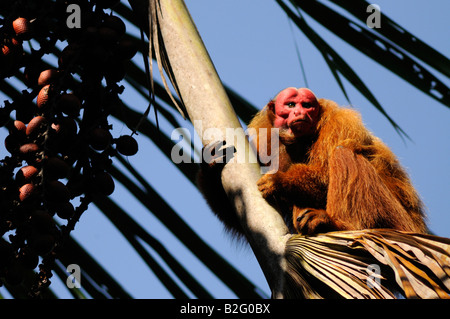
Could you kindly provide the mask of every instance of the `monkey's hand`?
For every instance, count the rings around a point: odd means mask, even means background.
[[[203,171],[214,172],[220,174],[224,166],[233,158],[236,151],[235,146],[226,146],[226,141],[217,141],[207,144],[202,150],[202,159],[201,167]]]
[[[283,172],[277,172],[273,174],[268,173],[264,175],[258,180],[257,185],[259,190],[264,198],[270,202],[271,201],[275,199],[281,187],[281,182],[283,178]]]
[[[321,209],[305,208],[299,208],[294,206],[293,213],[293,223],[294,227],[299,234],[307,235],[311,235],[319,233],[324,233],[332,231],[342,230],[346,229],[345,225],[338,221],[332,219],[326,211]]]

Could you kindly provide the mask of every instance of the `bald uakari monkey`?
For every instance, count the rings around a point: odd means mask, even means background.
[[[255,141],[257,152],[261,155],[261,149],[269,149],[271,144],[267,137],[271,134],[259,135],[260,129],[279,129],[279,147],[271,152],[278,152],[278,171],[264,174],[257,183],[262,195],[282,214],[292,231],[307,235],[338,230],[354,230],[380,228],[386,228],[419,233],[426,231],[423,205],[406,172],[390,149],[364,126],[359,113],[353,109],[338,106],[335,102],[325,99],[318,99],[310,89],[289,87],[281,91],[253,118],[248,127],[255,129],[257,135]],[[241,227],[231,205],[226,200],[225,194],[220,182],[220,169],[213,169],[214,165],[203,164],[199,178],[199,185],[213,210],[224,223],[227,229],[237,236],[242,235]]]

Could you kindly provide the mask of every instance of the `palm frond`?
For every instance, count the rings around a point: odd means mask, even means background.
[[[439,64],[433,63],[433,65],[443,72],[447,72],[450,67],[450,61],[443,56],[435,53],[428,49],[423,43],[419,50],[415,46],[411,46],[410,41],[405,40],[405,37],[411,39],[413,35],[408,34],[401,37],[400,45],[385,38],[380,36],[365,25],[349,19],[340,14],[328,6],[318,1],[307,1],[289,0],[292,4],[303,10],[322,25],[351,45],[413,85],[417,88],[448,107],[450,107],[450,90],[440,79],[435,76],[420,62],[413,56],[418,54],[420,58],[429,53],[437,58]],[[391,25],[391,29],[398,26],[390,23],[388,19],[384,19],[387,25]],[[360,5],[358,7],[360,10],[364,5]],[[361,19],[361,12],[358,17]],[[398,29],[395,34],[399,34]],[[393,38],[399,40],[397,36]],[[356,7],[352,10],[356,11]],[[384,30],[385,34],[388,32]]]
[[[159,1],[149,1],[149,15],[150,21],[149,44],[150,61],[152,58],[152,54],[154,53],[164,86],[173,103],[184,118],[186,113],[185,107],[174,75],[172,69],[171,63],[167,56],[164,40],[162,38],[158,18],[158,10],[160,12]],[[177,101],[172,94],[164,73],[165,71],[177,95],[181,101]],[[150,77],[152,74],[152,63],[150,63]]]
[[[109,274],[107,270],[100,265],[97,260],[86,251],[74,238],[70,237],[58,254],[58,260],[64,267],[64,271],[55,272],[64,283],[67,278],[68,274],[65,270],[68,265],[73,264],[80,265],[83,276],[83,281],[82,285],[89,295],[96,298],[106,299],[110,298],[115,299],[130,299],[131,295]],[[76,294],[78,293],[77,289],[67,289],[72,293]],[[75,295],[76,298],[80,298],[80,295]]]
[[[376,31],[403,49],[432,67],[439,72],[448,77],[450,77],[450,66],[449,59],[428,45],[420,39],[406,30],[401,26],[391,19],[383,12],[380,18],[380,23],[383,27],[374,29]],[[350,13],[362,22],[366,23],[367,15],[366,10],[369,4],[367,1],[361,0],[352,1],[350,2],[346,1],[330,0],[334,3],[338,5]]]
[[[371,299],[412,298],[433,299],[437,298],[450,299],[450,239],[430,235],[411,233],[406,233],[388,229],[371,230],[335,232],[309,237],[298,235],[291,237],[286,246],[286,255],[288,266],[286,292],[286,297],[321,298],[348,298]]]
[[[226,260],[199,237],[195,232],[159,195],[130,165],[123,161],[122,163],[141,184],[144,190],[119,170],[113,166],[110,171],[113,177],[122,184],[189,249],[189,250],[227,285],[237,296],[249,298],[258,298],[260,297],[256,291],[256,287],[237,270],[232,267]],[[127,223],[129,228],[135,229],[135,236],[145,239],[150,236],[126,215],[121,214],[121,216],[115,218],[116,223]],[[110,219],[113,218],[103,204],[101,208]],[[95,204],[100,204],[99,199],[97,199]],[[116,224],[118,228],[122,227]]]

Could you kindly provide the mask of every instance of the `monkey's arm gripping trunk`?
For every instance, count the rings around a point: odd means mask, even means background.
[[[235,146],[236,152],[235,158],[246,158],[245,163],[237,163],[234,159],[226,165],[222,173],[222,183],[228,195],[233,202],[249,242],[266,277],[274,298],[283,298],[284,275],[286,264],[284,256],[286,241],[290,236],[287,228],[281,216],[262,197],[257,187],[256,183],[260,176],[260,170],[253,151],[248,142],[226,93],[195,26],[185,5],[182,0],[158,0],[159,8],[157,16],[168,59],[184,104],[191,121],[201,121],[201,125],[196,127],[197,133],[201,138],[204,146],[210,142],[204,134],[205,130],[212,128],[219,129],[226,136],[225,129],[235,129],[236,139],[245,143],[226,142]]]

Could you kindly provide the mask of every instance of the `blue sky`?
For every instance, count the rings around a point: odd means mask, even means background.
[[[334,100],[343,106],[348,103],[319,52],[288,20],[275,1],[235,0],[222,1],[200,0],[185,0],[222,81],[255,105],[261,108],[280,90],[288,86],[305,87],[301,72],[295,45],[299,47],[309,86],[318,96]],[[439,236],[450,237],[450,161],[450,113],[448,109],[365,56],[307,17],[310,24],[354,69],[390,115],[413,140],[404,142],[385,118],[347,82],[344,82],[353,107],[359,110],[367,127],[393,150],[407,169],[428,210],[428,223],[431,230]],[[137,136],[141,151],[127,160],[139,169],[149,182],[202,238],[223,255],[266,293],[270,294],[267,284],[250,249],[236,244],[226,235],[198,192],[154,146],[142,136]],[[169,294],[105,217],[92,207],[76,226],[74,236],[135,298],[172,298]],[[450,2],[445,0],[419,1],[395,0],[397,1],[380,0],[375,2],[383,12],[407,30],[446,56],[450,57],[449,22]],[[218,298],[234,298],[233,294],[184,248],[182,244],[117,183],[112,198],[129,210],[134,219],[164,244],[170,252],[178,254],[182,262]],[[123,98],[136,109],[144,112],[147,102],[130,90],[124,91]],[[119,123],[113,122],[115,136],[129,133],[129,129]],[[54,280],[54,288],[64,297],[68,297],[60,281]],[[161,120],[161,129],[169,135],[173,129]],[[191,129],[188,123],[180,119],[180,126]],[[439,77],[449,87],[449,78]],[[142,57],[135,59],[140,64]],[[158,261],[158,256],[149,250]],[[149,118],[154,121],[152,113]]]

